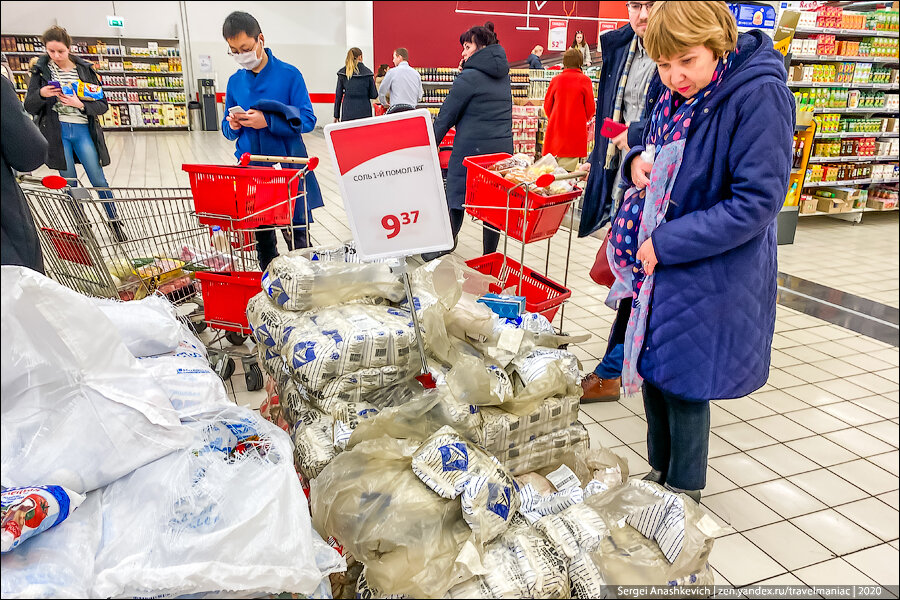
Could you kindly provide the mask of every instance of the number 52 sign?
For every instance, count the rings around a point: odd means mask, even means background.
[[[365,259],[389,258],[450,249],[454,245],[430,115],[427,110],[421,109],[396,114],[326,125],[325,130],[326,141],[339,176],[338,181],[357,251]]]

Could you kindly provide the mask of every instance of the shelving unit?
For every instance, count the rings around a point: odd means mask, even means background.
[[[101,79],[111,109],[100,119],[104,129],[133,131],[150,130],[184,130],[188,129],[187,99],[179,40],[173,38],[88,37],[73,36],[72,53],[92,62]],[[31,59],[45,54],[36,35],[2,34],[4,53],[17,68],[13,71],[20,99],[24,99],[29,71],[20,68]],[[12,44],[16,46],[23,41],[35,50],[6,50]],[[138,64],[148,64],[148,68],[125,68],[128,61]],[[171,80],[176,85],[143,85],[143,81],[158,83]],[[132,52],[139,49],[145,52]]]
[[[832,7],[823,7],[815,16],[801,11],[801,26],[796,28],[793,49],[807,50],[791,55],[792,74],[787,85],[794,90],[809,90],[809,97],[828,104],[847,104],[833,108],[818,106],[813,108],[819,129],[809,138],[817,146],[824,144],[826,151],[812,152],[807,161],[807,172],[793,174],[801,180],[801,204],[808,208],[807,200],[814,206],[819,188],[859,188],[867,191],[872,186],[895,186],[898,182],[896,163],[898,159],[888,141],[900,137],[897,127],[898,105],[894,94],[898,85],[898,32],[873,27],[887,27],[883,14],[865,14],[854,11],[851,3],[844,14]],[[857,223],[865,213],[891,211],[866,206],[868,194],[845,191],[847,204],[856,207],[839,213],[818,211],[800,212],[801,217],[825,215]],[[838,173],[874,175],[836,181],[811,181],[819,176],[818,170],[832,179],[836,168],[845,164]],[[846,23],[865,25],[874,29],[851,29],[844,27],[807,26],[804,17],[820,24]],[[886,93],[883,106],[856,106],[864,100],[882,102],[881,92]],[[837,140],[841,142],[840,151],[848,156],[835,156]],[[852,128],[871,128],[879,131],[844,131]],[[862,138],[875,138],[874,153],[870,142],[864,142]],[[849,63],[829,69],[828,64]],[[822,131],[823,126],[841,131]],[[822,115],[841,115],[838,128],[838,117],[827,117]],[[889,169],[890,162],[895,164],[892,174]],[[830,149],[828,140],[836,140]],[[800,63],[814,63],[803,68]],[[830,89],[833,93],[820,91]]]
[[[421,108],[437,109],[442,106],[443,100],[433,93],[434,89],[446,88],[448,91],[452,87],[459,72],[456,67],[415,67],[422,78],[421,82],[425,90],[425,98],[416,107]],[[529,73],[527,69],[514,69],[510,71],[511,80],[511,87],[513,91],[513,98],[526,98],[529,85]],[[436,114],[436,110],[432,110],[432,114]]]

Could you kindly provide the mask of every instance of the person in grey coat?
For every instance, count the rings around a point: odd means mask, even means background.
[[[353,120],[372,116],[372,100],[378,97],[373,72],[362,63],[362,51],[355,47],[348,51],[345,64],[337,73],[337,85],[335,97],[334,114],[335,122]]]
[[[0,233],[0,263],[27,267],[44,274],[43,259],[39,239],[32,215],[12,170],[30,171],[44,164],[47,156],[48,142],[29,116],[25,112],[12,84],[4,78],[0,78],[0,107],[2,111],[2,155],[0,159],[0,194]]]
[[[435,140],[441,140],[454,125],[456,130],[447,176],[447,199],[454,240],[460,231],[464,218],[464,204],[466,193],[466,169],[462,162],[465,157],[495,153],[513,153],[512,118],[512,101],[508,59],[504,48],[499,45],[491,23],[471,28],[460,37],[464,64],[440,110],[433,126]],[[496,229],[484,225],[483,236],[483,253],[488,254],[496,251],[501,236]],[[436,258],[440,253],[423,254],[425,260]]]

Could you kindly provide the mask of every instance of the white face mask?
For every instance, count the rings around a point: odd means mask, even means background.
[[[232,56],[239,66],[247,70],[252,70],[259,66],[262,61],[262,57],[257,56],[256,51],[256,47],[252,50],[244,53],[233,53]]]

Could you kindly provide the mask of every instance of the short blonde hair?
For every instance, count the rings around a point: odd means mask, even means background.
[[[643,41],[648,54],[654,61],[658,61],[663,57],[672,57],[694,46],[706,46],[718,59],[734,50],[737,42],[738,32],[735,19],[725,2],[711,1],[657,1],[651,13]]]
[[[533,49],[532,52],[533,54],[537,54],[539,50],[540,51],[543,51],[544,47],[540,45],[536,45]]]

